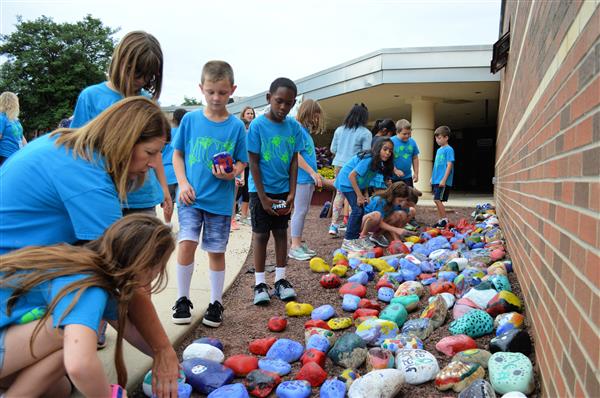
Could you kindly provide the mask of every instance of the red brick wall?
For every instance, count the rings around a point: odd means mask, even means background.
[[[525,299],[535,342],[537,363],[544,397],[600,397],[599,373],[600,367],[600,140],[600,5],[592,1],[591,16],[578,34],[567,40],[567,33],[573,24],[580,21],[585,9],[583,2],[560,1],[504,1],[503,33],[510,29],[510,52],[507,66],[500,72],[502,77],[498,123],[495,196],[499,214]],[[542,84],[543,78],[562,45],[568,52],[547,84]],[[525,113],[530,104],[535,104],[530,113]]]

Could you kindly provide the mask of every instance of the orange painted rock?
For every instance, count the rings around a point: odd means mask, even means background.
[[[310,320],[305,322],[304,326],[305,328],[306,329],[314,327],[330,330],[330,328],[328,324],[323,320],[317,319],[319,320],[314,320]]]
[[[249,345],[249,350],[252,354],[264,356],[277,339],[273,337],[268,337],[270,338],[265,338],[253,340]]]
[[[302,366],[296,377],[297,380],[305,380],[309,382],[312,387],[317,387],[321,385],[327,378],[327,372],[320,366],[314,362],[308,362]]]
[[[225,360],[223,364],[234,372],[236,376],[241,377],[245,376],[252,371],[258,368],[258,358],[248,355],[240,354],[229,357]]]
[[[445,292],[449,293],[453,295],[455,294],[456,290],[454,283],[446,281],[441,280],[439,281],[433,282],[429,287],[431,295],[436,295]]]
[[[360,317],[372,316],[376,317],[379,315],[379,311],[375,309],[365,308],[360,308],[354,312],[353,315],[353,319],[356,319]]]
[[[277,316],[270,318],[268,322],[268,329],[274,332],[279,332],[284,331],[287,325],[287,319],[286,319],[282,317]]]

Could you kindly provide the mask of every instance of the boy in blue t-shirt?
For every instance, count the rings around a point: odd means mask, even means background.
[[[435,130],[434,134],[436,142],[440,147],[437,151],[433,168],[431,181],[434,198],[434,202],[438,211],[439,219],[435,226],[444,228],[448,223],[445,208],[443,202],[448,200],[451,187],[453,183],[454,165],[455,158],[453,149],[448,143],[451,132],[449,127],[445,126],[440,126]]]
[[[218,327],[222,323],[223,315],[222,297],[224,284],[225,254],[230,232],[231,214],[234,199],[235,177],[243,171],[247,162],[246,137],[244,124],[238,119],[228,113],[226,106],[230,97],[235,90],[233,70],[229,64],[223,61],[210,61],[203,66],[200,88],[206,100],[206,108],[185,114],[182,119],[174,141],[173,165],[179,186],[178,203],[178,214],[180,227],[178,239],[179,245],[177,264],[177,275],[179,298],[174,305],[172,319],[175,324],[190,324],[192,303],[189,299],[190,284],[194,268],[194,256],[202,229],[202,249],[208,252],[211,295],[210,303],[202,321],[205,326]],[[227,151],[233,159],[234,165],[233,170],[228,173],[222,165],[214,166],[213,155]]]
[[[296,294],[292,286],[285,278],[285,267],[287,263],[287,231],[290,212],[295,198],[298,167],[298,154],[304,147],[301,126],[295,119],[286,117],[294,105],[298,87],[288,78],[277,78],[271,85],[266,97],[270,107],[267,113],[253,120],[250,125],[247,137],[251,176],[249,178],[250,207],[253,238],[255,274],[254,304],[258,305],[270,303],[269,288],[265,281],[265,268],[266,252],[270,234],[274,235],[276,257],[275,280],[275,295],[284,300],[294,299]],[[282,207],[275,211],[274,204]]]
[[[391,138],[394,145],[394,174],[392,177],[393,182],[400,181],[411,187],[418,181],[419,167],[419,150],[415,140],[411,138],[411,125],[409,121],[405,119],[401,119],[396,124],[396,135]],[[414,171],[411,170],[411,166]]]

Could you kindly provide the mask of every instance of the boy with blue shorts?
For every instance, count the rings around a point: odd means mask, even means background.
[[[433,168],[431,181],[434,198],[434,202],[437,208],[439,219],[435,226],[443,228],[447,226],[448,222],[445,209],[443,202],[448,201],[450,190],[453,184],[454,165],[455,159],[454,150],[448,143],[451,132],[449,127],[445,126],[440,126],[435,130],[434,134],[436,142],[440,147],[437,151]]]
[[[222,297],[224,284],[225,254],[229,236],[231,221],[231,211],[234,199],[235,177],[243,171],[247,162],[246,135],[244,124],[238,119],[228,113],[226,106],[230,97],[235,90],[233,71],[230,65],[223,61],[210,61],[203,66],[200,88],[206,100],[206,108],[185,114],[173,143],[174,150],[173,163],[179,187],[178,202],[179,231],[178,242],[177,275],[179,298],[174,305],[172,319],[175,324],[187,324],[191,322],[191,310],[193,306],[189,298],[190,287],[194,266],[194,256],[202,230],[202,249],[208,252],[211,295],[210,303],[202,321],[205,326],[218,327],[222,323],[223,315]],[[233,170],[228,173],[222,165],[214,166],[213,155],[227,151],[233,159],[234,165]]]

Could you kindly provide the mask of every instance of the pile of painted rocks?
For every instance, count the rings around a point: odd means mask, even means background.
[[[306,316],[304,342],[272,337],[255,340],[248,345],[251,355],[241,354],[225,358],[219,341],[209,338],[196,340],[184,350],[179,396],[189,396],[192,389],[211,398],[266,397],[274,391],[277,397],[288,398],[309,397],[317,387],[322,398],[395,397],[404,384],[417,385],[432,382],[439,391],[454,390],[460,398],[496,397],[496,392],[505,398],[524,397],[535,389],[533,366],[528,356],[532,350],[531,338],[524,329],[523,305],[513,292],[507,274],[513,270],[506,253],[503,236],[492,205],[477,205],[472,224],[464,220],[445,229],[427,229],[418,236],[391,243],[387,257],[380,247],[368,252],[348,253],[340,249],[335,250],[331,267],[321,258],[312,258],[309,269],[322,275],[320,285],[327,289],[338,289],[344,314],[338,317],[333,306],[325,305],[315,308],[310,304],[293,302],[286,303],[286,316]],[[449,335],[438,341],[434,348],[453,359],[441,369],[435,356],[424,349],[424,341],[451,316]],[[272,332],[283,331],[288,324],[284,316],[271,318],[267,325]],[[324,370],[327,359],[344,369],[340,375],[330,375]],[[475,338],[495,333],[487,348],[478,347]],[[292,370],[291,364],[299,360],[303,365],[291,380],[282,381]],[[369,283],[375,283],[377,298],[366,298]],[[147,395],[151,395],[150,378],[148,374],[143,387]],[[421,310],[420,317],[408,320],[408,313]],[[428,303],[423,297],[427,288],[430,294]],[[231,384],[235,378],[243,378],[242,382]],[[358,368],[367,370],[359,375]]]

